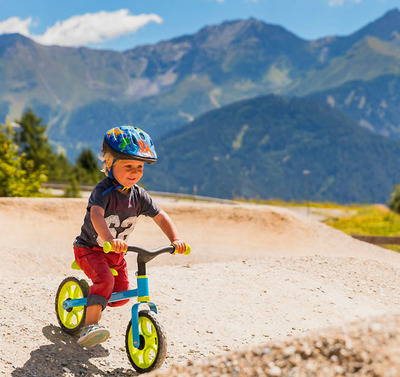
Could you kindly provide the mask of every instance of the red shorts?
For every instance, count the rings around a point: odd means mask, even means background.
[[[127,303],[130,299],[108,303],[112,293],[124,291],[129,289],[128,273],[126,260],[124,258],[124,253],[119,254],[112,252],[108,253],[104,253],[101,248],[94,248],[74,247],[75,260],[88,277],[92,280],[93,284],[90,288],[87,305],[102,305],[103,309],[107,306],[121,306]],[[112,275],[110,268],[115,269],[118,273],[117,277]]]

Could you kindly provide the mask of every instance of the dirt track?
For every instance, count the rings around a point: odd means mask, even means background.
[[[177,202],[160,199],[159,203],[173,218],[183,237],[194,248],[191,257],[163,256],[151,262],[148,268],[152,300],[157,303],[161,319],[168,334],[168,357],[160,372],[166,371],[170,366],[202,361],[264,344],[271,341],[283,341],[306,335],[315,330],[400,311],[400,291],[398,287],[400,255],[358,241],[308,218],[277,207]],[[112,337],[105,343],[90,350],[82,350],[73,338],[60,332],[53,310],[55,292],[62,277],[78,274],[68,268],[72,260],[72,241],[79,231],[85,210],[86,199],[0,199],[0,224],[3,235],[2,261],[0,269],[0,294],[2,305],[0,311],[0,376],[92,376],[131,375],[131,368],[124,352],[124,335],[130,312],[128,306],[106,310],[102,322],[112,330]],[[141,218],[130,240],[134,244],[150,248],[168,244],[167,240],[150,219]],[[130,279],[134,283],[135,261],[129,254],[127,260],[131,268]]]

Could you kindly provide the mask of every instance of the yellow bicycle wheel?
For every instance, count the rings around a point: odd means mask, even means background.
[[[86,307],[84,306],[74,307],[66,310],[61,306],[65,300],[77,299],[87,297],[89,293],[89,286],[85,279],[78,280],[76,277],[68,277],[61,282],[57,291],[55,302],[55,308],[57,319],[63,331],[71,335],[79,333],[83,326],[84,326],[86,313]]]
[[[139,311],[139,333],[140,343],[138,348],[133,347],[132,328],[131,320],[127,328],[125,340],[126,346],[126,351],[129,359],[134,369],[139,373],[146,373],[158,368],[161,366],[165,359],[167,350],[167,344],[165,332],[159,321],[157,316],[154,312],[147,310]]]

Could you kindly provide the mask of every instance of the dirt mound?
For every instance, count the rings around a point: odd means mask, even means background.
[[[166,329],[169,347],[166,362],[159,372],[166,372],[168,368],[202,360],[200,367],[192,365],[181,373],[222,375],[223,370],[213,364],[220,359],[227,369],[230,364],[246,362],[248,352],[254,355],[254,363],[259,367],[266,356],[270,375],[280,368],[282,376],[287,375],[285,365],[275,362],[279,347],[267,342],[283,342],[306,336],[312,331],[400,311],[399,268],[400,258],[398,254],[353,239],[312,219],[278,207],[197,203],[159,199],[159,203],[172,217],[185,240],[192,245],[193,252],[189,257],[165,255],[150,262],[148,270],[152,300],[157,304],[161,321]],[[90,350],[82,350],[75,339],[61,332],[54,313],[54,298],[58,285],[65,276],[76,275],[82,279],[83,273],[68,269],[72,259],[72,242],[79,232],[86,206],[85,199],[0,199],[0,225],[3,232],[0,272],[0,376],[120,376],[133,374],[124,349],[124,333],[130,314],[130,306],[108,309],[104,312],[102,323],[111,329],[111,338],[105,343]],[[165,245],[168,241],[151,219],[140,218],[129,243],[149,248]],[[135,256],[127,255],[130,280],[135,285]],[[243,351],[261,345],[261,350]],[[334,360],[322,365],[337,366]]]
[[[292,377],[309,376],[307,377],[363,376],[376,377],[380,376],[395,377],[400,375],[400,362],[398,348],[400,341],[400,314],[392,316],[370,319],[336,328],[325,330],[321,333],[294,339],[290,341],[269,343],[263,346],[240,352],[223,354],[211,359],[206,359],[199,362],[189,361],[186,366],[181,365],[172,367],[166,372],[154,372],[148,375],[154,377],[166,376],[171,377],[207,376],[270,377],[288,376]]]

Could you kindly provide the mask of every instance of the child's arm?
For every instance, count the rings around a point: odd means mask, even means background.
[[[180,238],[177,230],[171,218],[165,212],[161,210],[153,219],[155,222],[161,229],[168,238],[179,254],[183,254],[186,250],[186,244]]]
[[[113,246],[114,252],[118,253],[125,252],[128,246],[126,242],[121,239],[115,238],[111,234],[107,224],[104,217],[104,210],[101,206],[93,205],[90,209],[90,217],[94,228],[100,237],[105,241],[111,242]]]

